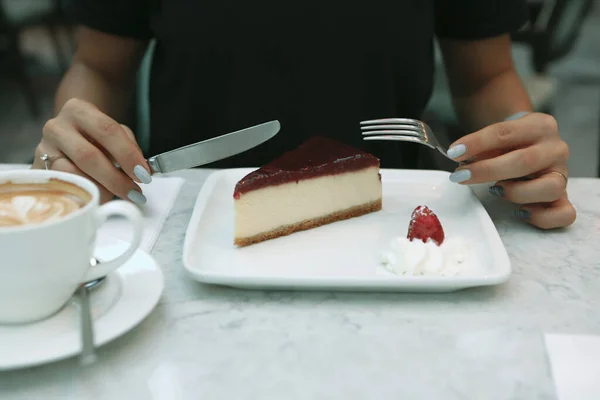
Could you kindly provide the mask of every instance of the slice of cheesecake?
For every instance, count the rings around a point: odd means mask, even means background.
[[[237,183],[234,193],[235,221],[234,244],[241,247],[327,224],[377,211],[382,208],[382,186],[379,171],[379,159],[368,153],[324,137],[315,137],[310,139],[296,149],[285,153],[272,162],[247,175]]]

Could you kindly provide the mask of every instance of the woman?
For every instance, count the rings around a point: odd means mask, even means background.
[[[556,121],[549,115],[529,113],[533,107],[512,65],[510,35],[528,20],[525,0],[373,0],[368,3],[307,0],[291,4],[275,0],[195,2],[182,0],[73,0],[69,9],[81,28],[78,34],[78,48],[70,68],[61,83],[56,98],[56,116],[45,125],[33,168],[44,168],[40,155],[49,154],[54,161],[50,168],[76,173],[93,179],[101,189],[103,202],[115,195],[143,204],[146,200],[138,184],[151,181],[147,163],[123,117],[130,105],[135,74],[150,39],[156,39],[150,86],[151,120],[150,155],[274,119],[282,121],[282,131],[273,139],[253,150],[213,164],[209,167],[260,166],[312,136],[324,134],[378,155],[384,167],[415,168],[418,145],[362,141],[357,128],[360,120],[393,117],[419,118],[431,94],[433,79],[433,39],[437,36],[443,53],[457,113],[472,133],[455,142],[449,152],[459,161],[476,157],[476,162],[459,168],[449,179],[460,184],[495,182],[491,193],[522,205],[518,216],[541,228],[565,227],[575,221],[575,211],[566,194],[568,147],[560,138]],[[115,168],[113,161],[119,162],[123,172]]]

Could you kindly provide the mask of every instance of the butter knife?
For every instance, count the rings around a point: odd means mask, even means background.
[[[244,152],[261,144],[275,136],[280,131],[280,123],[276,120],[265,123],[216,137],[150,157],[147,161],[153,173],[165,173],[199,166],[230,157],[237,154]]]

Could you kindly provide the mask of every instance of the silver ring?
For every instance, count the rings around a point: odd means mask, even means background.
[[[52,163],[57,160],[61,158],[66,158],[63,156],[58,156],[52,157],[45,153],[41,156],[40,155],[40,160],[44,162],[44,165],[46,170],[50,170]]]

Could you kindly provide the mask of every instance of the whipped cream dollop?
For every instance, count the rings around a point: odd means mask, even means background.
[[[426,243],[416,239],[411,241],[405,237],[396,237],[390,243],[390,249],[381,253],[381,262],[384,267],[391,272],[397,275],[404,276],[454,276],[461,275],[468,261],[468,250],[465,242],[458,239],[446,239],[440,247],[433,241],[429,239]]]

